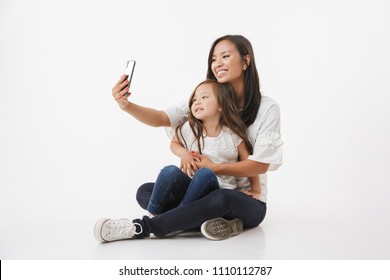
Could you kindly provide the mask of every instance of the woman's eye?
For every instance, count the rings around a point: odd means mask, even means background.
[[[230,55],[224,55],[223,57],[224,59],[230,57]]]

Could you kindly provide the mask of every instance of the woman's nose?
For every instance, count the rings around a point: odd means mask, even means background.
[[[216,67],[220,67],[222,64],[222,60],[219,58],[218,57],[215,61],[215,63]]]

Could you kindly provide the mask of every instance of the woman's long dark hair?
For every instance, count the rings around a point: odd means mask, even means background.
[[[261,101],[260,83],[259,78],[258,72],[256,67],[255,58],[252,46],[248,39],[247,39],[241,35],[226,35],[215,40],[211,48],[209,53],[208,62],[207,79],[217,80],[212,71],[211,66],[212,61],[215,47],[218,43],[224,40],[227,40],[233,43],[237,49],[243,61],[245,56],[249,55],[250,59],[249,65],[247,65],[247,70],[243,72],[245,76],[244,83],[244,103],[243,108],[240,114],[242,120],[248,128],[254,121],[255,121]]]
[[[202,146],[204,143],[204,127],[202,121],[195,118],[192,113],[191,108],[196,90],[203,84],[212,84],[215,97],[216,97],[218,104],[221,108],[221,115],[220,124],[227,127],[242,139],[249,153],[252,154],[253,150],[252,146],[247,136],[246,132],[247,128],[241,119],[236,104],[236,98],[233,87],[229,84],[225,83],[225,85],[214,80],[205,80],[197,86],[191,95],[189,102],[189,112],[188,119],[189,125],[197,141],[199,152],[202,153]],[[184,122],[176,128],[176,135],[179,141],[188,149],[189,147],[183,137],[181,129],[184,124]]]

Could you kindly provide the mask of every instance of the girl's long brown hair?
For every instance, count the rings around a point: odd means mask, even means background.
[[[202,153],[201,142],[204,144],[204,127],[202,121],[195,118],[192,113],[191,108],[193,102],[193,98],[198,87],[204,84],[212,84],[215,97],[216,97],[218,104],[221,108],[222,112],[220,122],[222,126],[226,126],[242,139],[249,153],[252,154],[253,148],[247,136],[246,132],[247,128],[245,124],[241,119],[236,104],[236,99],[233,88],[230,84],[226,83],[223,84],[216,81],[208,79],[200,83],[195,89],[191,95],[189,102],[189,113],[187,119],[190,127],[197,141],[199,152]],[[176,135],[179,141],[187,148],[189,148],[183,137],[181,129],[185,122],[184,122],[176,128]]]

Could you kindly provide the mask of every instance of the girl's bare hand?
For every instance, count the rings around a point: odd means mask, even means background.
[[[190,153],[192,152],[185,152],[180,158],[180,169],[189,176],[192,177],[198,169],[197,165],[196,165],[194,156]]]

